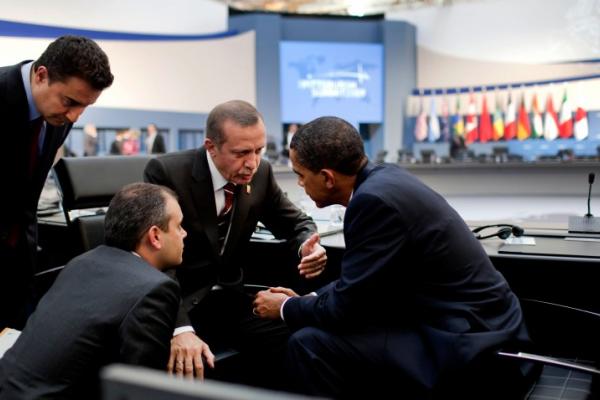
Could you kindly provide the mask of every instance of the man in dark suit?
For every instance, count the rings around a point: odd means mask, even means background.
[[[111,85],[113,79],[106,54],[92,41],[83,37],[65,36],[53,41],[37,61],[25,61],[14,66],[0,67],[0,114],[3,151],[0,160],[0,175],[5,192],[0,201],[0,325],[21,329],[33,304],[31,287],[37,249],[37,227],[36,210],[41,191],[57,151],[62,145],[72,126],[87,106],[93,104],[105,88]]]
[[[442,398],[469,398],[461,389],[473,389],[478,380],[460,381],[468,370],[488,371],[499,366],[495,357],[487,358],[488,353],[513,341],[528,341],[519,303],[501,274],[495,270],[482,247],[461,218],[443,198],[399,166],[389,164],[375,165],[367,161],[360,136],[354,127],[339,118],[323,117],[306,124],[295,134],[290,147],[291,160],[300,185],[319,207],[335,204],[346,206],[344,233],[346,248],[342,261],[340,278],[311,295],[299,297],[290,289],[276,288],[259,292],[254,303],[256,313],[266,318],[283,319],[293,333],[288,345],[288,366],[299,391],[332,397],[353,397],[363,389],[372,395],[380,390],[394,390],[398,397],[409,399]],[[490,386],[482,398],[493,398],[504,389],[517,388],[522,383],[520,371],[516,365],[504,388]],[[455,378],[464,385],[454,386],[450,384]],[[453,397],[452,390],[458,390],[460,394]]]
[[[145,180],[169,187],[178,193],[185,219],[184,226],[188,232],[182,267],[177,270],[177,278],[182,288],[183,302],[172,344],[169,368],[178,368],[176,361],[183,360],[186,375],[203,375],[203,367],[200,356],[209,348],[195,333],[210,343],[216,341],[257,354],[254,361],[268,363],[270,353],[277,357],[276,347],[283,349],[289,333],[280,321],[263,321],[252,314],[252,297],[242,291],[243,278],[242,273],[249,241],[259,220],[277,237],[288,240],[294,253],[301,257],[298,268],[300,275],[309,278],[317,276],[322,272],[326,262],[325,250],[319,245],[315,224],[289,201],[275,181],[271,167],[261,156],[266,140],[265,128],[261,116],[255,108],[247,102],[234,100],[217,106],[210,113],[207,120],[205,145],[199,149],[167,154],[149,161],[145,171]],[[224,290],[210,291],[217,284]]]
[[[146,140],[147,146],[147,153],[152,154],[166,153],[166,147],[165,142],[163,137],[158,130],[156,125],[154,123],[150,123],[147,127],[147,136]]]
[[[15,344],[0,361],[0,399],[32,399],[43,398],[78,399],[99,398],[99,372],[102,366],[117,362],[154,368],[164,370],[168,361],[169,345],[174,327],[180,299],[178,284],[161,271],[181,263],[185,231],[181,225],[183,216],[174,193],[165,187],[144,183],[135,183],[125,187],[115,195],[110,204],[105,219],[106,244],[77,257],[67,264],[28,321],[24,330]]]

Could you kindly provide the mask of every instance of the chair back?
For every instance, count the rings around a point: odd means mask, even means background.
[[[68,227],[80,245],[78,252],[84,252],[104,243],[104,211],[117,191],[126,184],[143,181],[143,171],[151,156],[106,156],[99,157],[61,158],[54,167],[53,171],[61,199],[62,206]]]

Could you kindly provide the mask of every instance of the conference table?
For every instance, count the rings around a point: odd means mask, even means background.
[[[600,235],[574,235],[567,232],[567,217],[586,213],[587,174],[594,171],[600,177],[600,165],[596,163],[571,163],[521,164],[424,165],[420,164],[403,166],[443,196],[472,228],[484,225],[507,223],[522,226],[526,235],[535,241],[535,245],[509,245],[497,238],[481,240],[481,243],[494,264],[505,276],[517,294],[559,302],[600,312],[600,296],[596,294],[600,275]],[[275,178],[291,200],[315,219],[323,236],[321,242],[328,251],[329,265],[323,277],[310,282],[297,278],[296,262],[283,242],[269,239],[268,233],[257,231],[250,246],[246,276],[255,283],[293,286],[302,290],[310,290],[337,276],[345,247],[342,233],[343,209],[340,205],[319,210],[298,185],[296,176],[289,167],[279,165],[274,167]],[[71,255],[67,252],[71,238],[67,235],[64,217],[61,213],[40,216],[41,269],[48,269],[65,263]],[[592,189],[592,212],[600,213],[600,184]]]

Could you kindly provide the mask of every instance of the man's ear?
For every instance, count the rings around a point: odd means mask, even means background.
[[[153,225],[146,233],[145,235],[147,239],[150,246],[158,250],[162,249],[162,240],[161,236],[162,232],[156,225]]]
[[[327,189],[333,189],[335,186],[335,175],[332,169],[322,169],[320,172],[321,176],[323,176],[324,182]]]
[[[216,146],[212,139],[206,138],[205,138],[204,142],[204,146],[211,157],[213,157],[215,156]]]
[[[46,67],[44,66],[39,66],[34,72],[33,77],[33,81],[38,84],[43,82],[48,79],[49,79],[48,71]]]

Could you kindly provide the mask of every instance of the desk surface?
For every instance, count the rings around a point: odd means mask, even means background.
[[[534,236],[536,245],[507,245],[503,240],[497,239],[486,239],[481,242],[483,247],[491,258],[527,258],[544,259],[556,261],[572,261],[596,263],[600,264],[600,237],[597,239],[581,238],[581,240],[563,233],[563,236]],[[320,243],[327,248],[341,250],[345,249],[345,244],[343,234],[339,234],[323,237]]]

